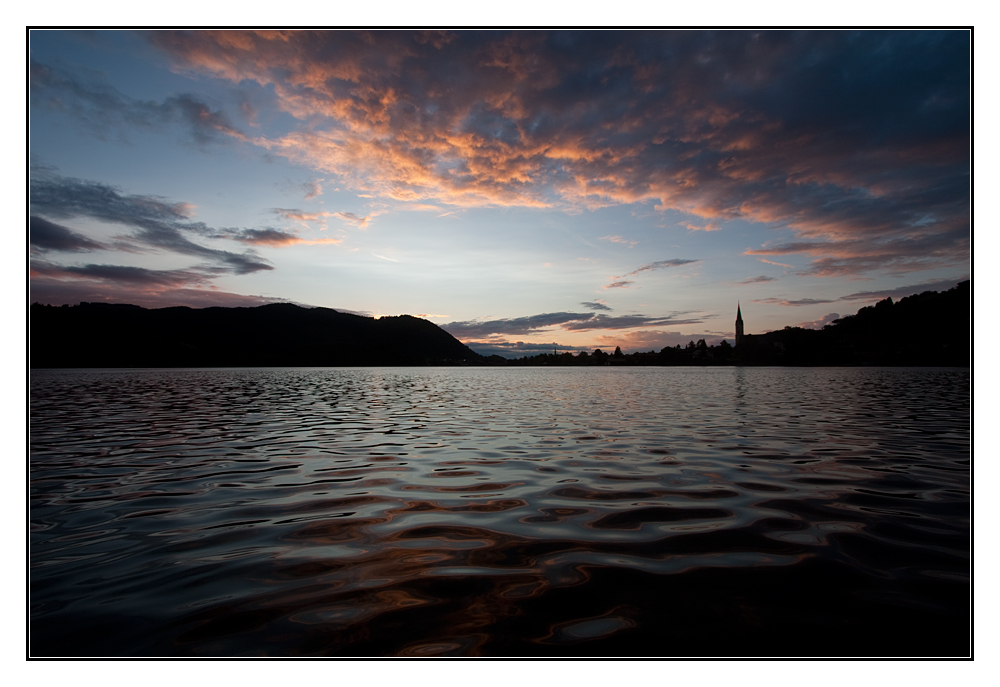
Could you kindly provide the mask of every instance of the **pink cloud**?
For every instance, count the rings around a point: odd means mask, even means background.
[[[182,68],[237,82],[250,81],[274,90],[274,103],[302,124],[282,133],[252,138],[252,144],[327,174],[358,193],[420,204],[545,207],[575,210],[638,203],[685,212],[699,219],[683,226],[700,231],[719,231],[725,220],[740,219],[783,226],[817,245],[809,274],[831,276],[887,269],[903,272],[969,261],[969,134],[961,84],[914,75],[948,73],[938,62],[963,49],[960,37],[933,38],[953,52],[910,46],[901,35],[898,52],[884,51],[881,42],[897,39],[865,34],[851,42],[839,34],[789,34],[707,36],[699,33],[601,37],[567,35],[557,42],[542,32],[434,34],[395,32],[154,32],[150,38]],[[922,102],[918,89],[954,92],[946,125],[930,126],[944,110],[914,112],[905,102]],[[880,54],[881,75],[859,69],[850,80],[828,78],[837,65],[854,63]],[[892,99],[877,80],[893,78],[914,97]],[[938,240],[936,248],[916,259],[911,244],[929,245],[928,235]],[[808,57],[823,81],[807,78],[799,67]]]
[[[684,222],[679,225],[693,231],[717,231],[722,228],[720,224],[716,222],[710,222],[704,225],[700,225],[689,222]]]
[[[833,323],[833,321],[840,318],[839,313],[831,313],[817,320],[801,323],[796,326],[808,329],[821,329],[825,326]]]
[[[708,337],[704,335],[686,334],[664,330],[640,330],[638,331],[630,331],[608,335],[601,335],[596,338],[596,347],[612,349],[616,346],[620,346],[624,352],[645,351],[658,351],[665,347],[684,346],[690,341]]]
[[[617,235],[611,236],[605,236],[601,237],[602,240],[606,240],[612,242],[621,244],[626,245],[631,248],[637,245],[638,241],[629,240]]]

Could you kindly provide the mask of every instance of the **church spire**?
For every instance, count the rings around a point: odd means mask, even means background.
[[[735,340],[736,346],[739,346],[744,336],[744,326],[739,303],[738,301],[738,306],[737,315],[735,323]]]

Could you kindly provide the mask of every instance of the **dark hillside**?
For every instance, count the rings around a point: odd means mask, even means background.
[[[429,321],[407,315],[377,319],[320,308],[305,308],[290,304],[273,304],[250,308],[166,308],[149,310],[137,306],[84,303],[74,307],[30,306],[30,364],[32,368],[57,367],[322,366],[389,365],[450,365],[482,362],[482,357]]]
[[[666,347],[659,351],[624,353],[617,349],[613,355],[603,351],[536,355],[507,361],[507,365],[540,366],[702,366],[735,365],[766,366],[945,366],[968,367],[971,360],[971,283],[967,280],[944,292],[929,291],[906,297],[895,303],[889,297],[872,306],[862,308],[854,315],[846,316],[819,330],[790,327],[762,334],[747,334],[735,348],[725,341],[710,347],[704,339],[689,342],[686,346]]]
[[[846,316],[818,331],[791,327],[759,335],[747,336],[736,350],[736,361],[741,364],[800,365],[965,366],[970,365],[971,321],[971,282],[967,280],[944,292],[929,291],[903,298],[896,303],[889,297],[874,305],[862,308],[854,315]]]

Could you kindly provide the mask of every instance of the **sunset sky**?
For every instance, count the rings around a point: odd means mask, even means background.
[[[792,325],[816,327],[885,297],[950,288],[970,274],[970,34],[966,31],[742,31],[664,32],[224,32],[34,31],[30,34],[30,301],[60,305],[99,300],[153,307],[249,306],[284,301],[376,316],[406,314],[429,318],[481,353],[511,356],[559,350],[654,350],[699,339],[732,341],[737,301],[750,334]]]

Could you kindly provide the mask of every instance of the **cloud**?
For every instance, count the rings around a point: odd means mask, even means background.
[[[861,274],[866,272],[879,271],[898,274],[966,263],[971,239],[966,227],[956,226],[946,229],[940,227],[937,231],[911,232],[896,236],[887,236],[877,243],[863,238],[855,238],[833,241],[790,242],[759,249],[745,251],[745,255],[774,255],[807,254],[817,256],[807,268],[797,273],[804,276],[840,276]]]
[[[968,262],[970,227],[970,32],[948,31],[533,32],[461,32],[433,41],[416,32],[315,32],[155,31],[146,35],[181,69],[257,87],[297,123],[286,130],[250,140],[253,144],[333,177],[356,192],[400,200],[459,206],[557,207],[574,210],[637,203],[689,213],[693,229],[714,230],[727,220],[741,219],[789,229],[816,251],[811,275],[857,274],[879,269],[879,259],[890,258],[889,269],[902,271]],[[936,248],[919,260],[906,246],[936,236]]]
[[[67,252],[84,252],[108,249],[106,246],[66,227],[32,215],[29,219],[29,239],[30,245],[41,251],[53,250]]]
[[[160,102],[136,100],[119,92],[98,75],[93,75],[88,79],[79,77],[64,69],[31,60],[29,67],[31,96],[34,106],[62,110],[74,116],[99,137],[113,130],[121,135],[123,124],[153,129],[174,122],[185,124],[192,138],[199,144],[237,139],[245,140],[245,135],[233,126],[224,112],[214,109],[194,96],[186,94],[174,95]]]
[[[635,282],[631,281],[625,280],[620,280],[608,284],[603,287],[604,289],[621,288],[629,288],[627,287]]]
[[[556,326],[567,331],[582,331],[631,328],[645,326],[693,324],[703,322],[698,318],[681,319],[674,316],[656,317],[640,315],[609,316],[604,314],[559,312],[542,314],[517,318],[501,319],[485,321],[468,321],[445,323],[440,326],[464,343],[467,339],[480,340],[498,335],[527,334],[548,330]]]
[[[790,268],[794,268],[794,266],[789,264],[771,261],[763,258],[759,259],[763,263]]]
[[[331,217],[335,217],[363,229],[367,227],[371,219],[382,213],[372,212],[363,217],[351,212],[329,212],[325,211],[309,212],[294,208],[272,208],[271,212],[286,220],[304,222],[320,222],[325,230],[326,225],[325,220]]]
[[[541,331],[570,322],[588,320],[595,316],[591,313],[575,313],[562,312],[558,313],[548,313],[517,318],[499,319],[484,321],[461,321],[442,324],[441,327],[460,340],[471,339],[480,339],[499,334],[527,334],[537,331]]]
[[[782,305],[783,306],[805,306],[821,304],[835,303],[837,299],[820,299],[806,298],[794,300],[790,300],[778,298],[765,298],[763,299],[756,299],[752,302],[758,303]]]
[[[722,228],[720,224],[716,222],[712,222],[702,225],[694,224],[690,222],[684,222],[679,224],[691,231],[717,231]]]
[[[801,323],[796,326],[808,329],[821,329],[825,326],[833,323],[833,321],[839,319],[840,315],[837,313],[831,313],[817,320]]]
[[[596,314],[585,320],[567,322],[561,326],[566,330],[581,331],[605,329],[625,329],[643,326],[657,326],[695,324],[703,322],[702,318],[693,318],[681,319],[673,316],[661,317],[656,317],[641,315],[610,316],[602,314]]]
[[[637,245],[638,241],[629,240],[617,235],[607,236],[599,237],[603,240],[611,241],[612,242],[627,245],[631,248]]]
[[[362,217],[350,212],[338,212],[333,214],[345,221],[361,228],[367,227],[371,214]]]
[[[647,264],[640,267],[633,271],[619,277],[615,277],[615,279],[622,279],[626,277],[635,275],[645,271],[650,271],[685,265],[700,262],[699,260],[683,259],[671,259],[669,260],[663,260]]]
[[[263,229],[222,230],[221,234],[228,238],[241,242],[253,245],[262,245],[274,247],[281,247],[299,244],[313,245],[328,244],[339,244],[344,239],[338,238],[304,239],[292,233],[277,229],[267,228]]]
[[[777,298],[769,298],[754,300],[753,302],[786,306],[804,306],[848,301],[876,301],[890,297],[898,299],[928,291],[947,291],[966,278],[953,278],[942,280],[934,280],[906,286],[888,289],[857,292],[834,299],[818,299],[808,298],[793,300]]]
[[[48,171],[34,170],[29,186],[29,200],[32,211],[38,214],[58,218],[87,217],[105,222],[127,226],[135,232],[127,238],[146,249],[163,250],[210,260],[218,270],[241,274],[274,268],[253,252],[237,253],[205,247],[190,240],[185,234],[202,235],[211,238],[226,234],[189,219],[194,208],[184,203],[172,203],[160,197],[141,195],[124,195],[115,188],[101,183],[63,177]]]
[[[131,266],[99,264],[73,265],[60,265],[42,260],[32,260],[29,266],[30,281],[29,296],[31,302],[54,305],[75,304],[82,302],[126,303],[151,308],[180,306],[197,307],[249,307],[275,302],[291,302],[287,299],[272,296],[246,295],[222,291],[210,284],[218,273],[207,268],[160,270]]]
[[[251,307],[274,302],[287,302],[280,298],[239,294],[211,289],[185,288],[171,288],[150,290],[138,289],[132,284],[121,284],[91,281],[67,281],[42,278],[31,280],[29,297],[31,302],[53,305],[73,305],[83,302],[124,303],[149,308],[184,306],[200,308],[205,307]]]
[[[278,208],[272,208],[271,212],[284,219],[295,221],[310,222],[323,220],[324,218],[335,216],[335,213],[325,212],[306,212],[298,209]]]
[[[922,293],[926,291],[946,291],[954,287],[960,282],[968,279],[968,275],[957,278],[927,281],[906,286],[889,289],[856,292],[842,297],[837,300],[846,301],[857,301],[862,300],[873,301],[891,297],[897,300],[912,295]]]
[[[229,237],[240,242],[256,245],[282,246],[301,242],[302,239],[291,233],[276,229],[248,229],[238,230],[228,234]]]
[[[621,347],[623,352],[628,353],[638,351],[659,351],[666,347],[683,346],[690,341],[704,338],[708,341],[709,337],[702,335],[683,334],[678,332],[663,330],[639,330],[598,336],[596,340],[599,347],[612,350],[617,346]]]
[[[303,190],[305,191],[304,200],[310,200],[323,194],[321,183],[325,179],[317,179],[306,182],[301,185]]]
[[[603,311],[612,311],[612,309],[603,302],[599,300],[594,302],[583,302],[580,304],[592,310]]]
[[[582,347],[554,343],[529,343],[520,341],[512,342],[500,339],[483,342],[470,342],[466,344],[474,351],[485,356],[498,355],[508,358],[513,358],[537,355],[541,353],[564,352],[578,352]]]
[[[42,261],[35,261],[30,264],[30,273],[32,277],[63,278],[81,278],[112,284],[122,284],[155,290],[207,283],[210,277],[200,270],[156,270],[132,266],[107,265],[91,264],[79,266],[64,266]]]
[[[186,269],[156,270],[138,266],[105,264],[62,265],[46,260],[33,260],[30,266],[30,287],[33,297],[59,303],[89,300],[107,302],[157,303],[232,302],[269,302],[282,299],[225,295],[213,299],[199,295],[202,289],[212,289],[213,280],[224,274],[246,274],[274,268],[252,250],[239,253],[207,247],[193,241],[193,237],[210,240],[225,239],[254,246],[280,247],[298,244],[336,244],[341,238],[307,239],[281,229],[269,228],[250,229],[214,228],[192,220],[193,206],[150,195],[126,195],[116,188],[100,183],[58,176],[52,169],[34,168],[29,183],[29,198],[31,209],[29,239],[33,255],[40,256],[51,251],[78,252],[113,249],[128,252],[149,252],[164,251],[197,258],[203,261]],[[46,218],[83,218],[126,227],[132,233],[117,237],[111,247]]]
[[[777,280],[777,278],[763,275],[760,276],[748,278],[737,283],[744,285],[756,283],[762,283],[769,282]]]

